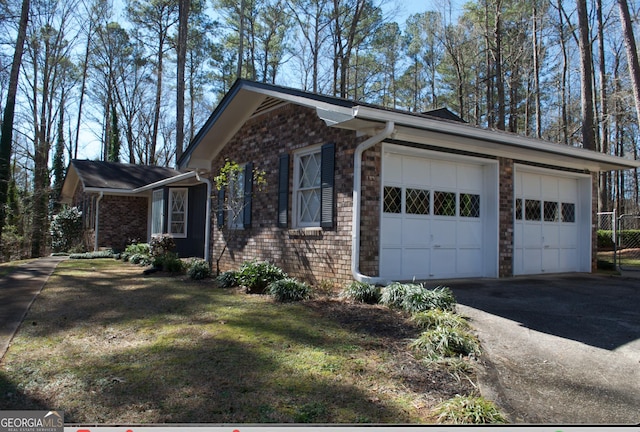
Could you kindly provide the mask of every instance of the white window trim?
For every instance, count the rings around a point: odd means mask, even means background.
[[[188,188],[169,188],[168,219],[168,234],[175,238],[187,238],[188,228]],[[173,194],[175,192],[183,192],[185,196],[184,199],[184,233],[176,233],[172,232],[172,216],[173,212],[172,208]]]
[[[151,222],[151,235],[154,236],[162,235],[164,228],[164,189],[153,190],[152,197]],[[156,207],[156,198],[159,194],[160,198],[158,202],[160,206],[160,231],[158,232],[154,231],[154,211]]]
[[[322,147],[321,145],[315,145],[304,149],[294,153],[294,157],[292,197],[292,228],[296,229],[305,228],[319,229],[321,226],[321,217],[317,222],[309,223],[301,222],[299,213],[300,209],[298,193],[299,189],[300,163],[299,165],[300,158],[311,154],[318,153],[321,155]],[[322,170],[322,163],[320,163],[320,170]],[[321,189],[321,185],[317,188]]]

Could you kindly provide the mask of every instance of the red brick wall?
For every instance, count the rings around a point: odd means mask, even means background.
[[[513,160],[504,158],[498,158],[499,164],[499,268],[498,266],[499,277],[509,277],[513,276],[514,227],[514,216],[513,212],[514,200],[514,164]]]
[[[99,240],[98,244],[100,248],[104,247],[119,250],[123,250],[132,240],[147,241],[148,197],[121,196],[105,195],[99,203]]]
[[[363,139],[357,137],[355,132],[328,127],[317,116],[315,111],[297,106],[290,105],[275,109],[269,113],[248,121],[238,132],[212,164],[212,178],[217,174],[227,158],[240,163],[253,162],[256,169],[265,171],[267,185],[259,192],[255,191],[252,203],[252,228],[232,231],[227,249],[221,258],[221,271],[238,269],[243,261],[252,259],[267,260],[281,267],[291,276],[314,283],[326,280],[341,284],[351,280],[351,238],[353,153],[356,146]],[[324,143],[335,142],[335,199],[336,223],[333,229],[300,230],[292,228],[291,193],[289,197],[289,215],[288,228],[277,228],[278,207],[278,176],[279,156],[285,152],[290,154],[289,177],[291,192],[293,179],[293,151]],[[217,201],[214,197],[212,204],[212,261],[214,265],[224,246],[223,231],[218,229],[215,210]]]
[[[377,145],[365,151],[363,155],[362,165],[361,208],[360,257],[360,273],[370,276],[379,276],[380,220],[381,174],[382,176],[382,143]]]

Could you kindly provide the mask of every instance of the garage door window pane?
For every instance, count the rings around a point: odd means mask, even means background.
[[[541,202],[536,200],[525,200],[525,219],[531,221],[541,221]]]
[[[456,216],[456,194],[452,192],[444,192],[436,191],[434,194],[434,215],[441,216]]]
[[[480,195],[461,193],[460,196],[460,216],[465,217],[480,218]]]
[[[386,213],[401,213],[402,209],[402,189],[398,187],[384,186],[384,206],[383,211]]]
[[[429,190],[413,189],[406,189],[406,213],[409,214],[428,215],[430,206],[429,195]]]
[[[574,223],[575,221],[575,204],[571,203],[562,203],[562,220],[563,222]]]
[[[544,202],[544,220],[548,222],[556,222],[559,220],[559,216],[558,211],[559,206],[557,202]]]
[[[519,198],[515,200],[515,219],[518,220],[522,220],[522,199]]]

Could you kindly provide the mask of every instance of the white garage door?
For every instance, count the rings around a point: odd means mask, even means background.
[[[483,247],[486,234],[483,226],[487,206],[484,188],[485,178],[483,165],[431,159],[422,157],[385,152],[383,161],[381,237],[380,252],[380,276],[387,279],[400,280],[484,276],[486,272]]]
[[[580,179],[533,172],[517,171],[515,178],[514,226],[515,230],[514,247],[514,274],[529,274],[552,273],[581,271],[582,267],[580,234],[585,223],[580,204]]]

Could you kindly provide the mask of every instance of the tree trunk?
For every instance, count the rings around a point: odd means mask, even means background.
[[[595,151],[594,117],[593,100],[593,89],[592,85],[593,79],[593,72],[592,53],[589,28],[586,1],[582,0],[577,0],[577,10],[578,14],[581,70],[581,103],[583,148]]]
[[[23,54],[29,15],[29,0],[23,0],[21,9],[21,13],[18,32],[10,74],[8,92],[2,120],[0,139],[0,240],[5,222],[8,185],[11,173],[10,166],[11,152],[12,154],[13,129],[19,73]]]
[[[609,154],[609,129],[607,85],[604,42],[604,29],[602,11],[602,0],[597,0],[596,4],[597,12],[598,32],[599,50],[598,48],[599,64],[600,94],[600,108],[602,117],[601,122],[601,142],[600,151],[605,154]],[[602,172],[600,175],[598,188],[599,188],[598,194],[599,198],[598,203],[598,211],[609,211],[608,176],[608,172]]]
[[[179,0],[179,16],[177,50],[177,83],[176,118],[176,164],[182,155],[184,147],[184,131],[185,97],[185,78],[186,56],[188,29],[188,21],[190,5],[190,0]]]
[[[621,24],[627,55],[627,61],[629,69],[629,72],[632,83],[636,112],[637,119],[640,126],[640,68],[635,40],[628,5],[626,0],[618,0]]]

